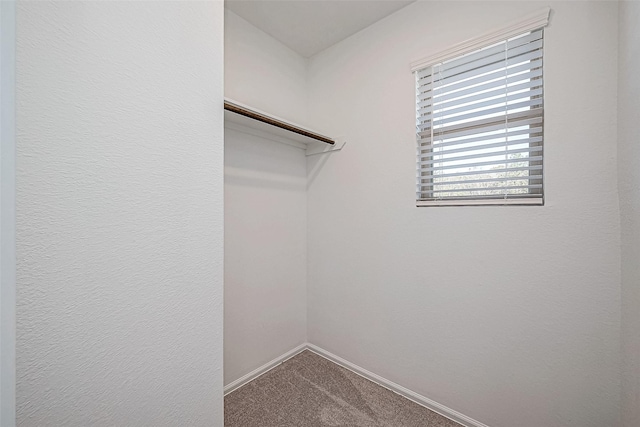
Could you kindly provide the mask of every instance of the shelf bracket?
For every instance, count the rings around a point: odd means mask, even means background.
[[[346,144],[345,140],[341,138],[337,138],[334,145],[328,146],[324,144],[318,144],[312,143],[307,145],[306,156],[313,156],[317,155],[326,154],[342,150]]]

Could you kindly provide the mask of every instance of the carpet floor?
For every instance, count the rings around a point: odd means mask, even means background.
[[[462,427],[456,423],[374,383],[308,350],[292,358],[225,397],[225,427],[313,427],[336,426],[363,427]]]

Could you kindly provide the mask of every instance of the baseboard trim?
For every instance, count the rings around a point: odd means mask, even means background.
[[[308,348],[308,344],[305,343],[300,345],[280,356],[267,363],[225,386],[223,392],[225,396],[262,375]]]
[[[490,427],[448,407],[410,390],[348,361],[313,344],[305,343],[293,349],[260,367],[236,380],[224,387],[224,395],[231,393],[293,357],[302,352],[308,350],[361,376],[430,410],[435,412],[460,424],[465,427]]]
[[[311,351],[365,378],[422,406],[456,422],[466,427],[488,427],[488,426],[467,416],[397,384],[365,369],[327,351],[313,344],[307,344],[306,349]]]

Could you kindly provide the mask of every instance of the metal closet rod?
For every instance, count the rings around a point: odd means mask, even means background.
[[[311,138],[334,146],[335,141],[329,138],[276,119],[226,101],[224,103],[224,109],[273,126]]]

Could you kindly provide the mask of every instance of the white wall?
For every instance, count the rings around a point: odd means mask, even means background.
[[[307,124],[307,87],[306,82],[307,60],[229,10],[225,9],[225,96],[258,109],[302,125]]]
[[[0,169],[0,426],[11,427],[15,425],[15,2],[0,2]]]
[[[302,149],[268,139],[226,128],[225,140],[225,385],[232,382],[306,341],[306,159]],[[302,57],[231,12],[225,10],[225,96],[278,116],[300,123],[306,122],[306,62]]]
[[[349,144],[341,153],[309,160],[308,220],[308,341],[427,397],[494,427],[617,427],[620,416],[620,239],[616,163],[617,2],[417,2],[312,58],[309,67],[309,112],[315,127],[329,134],[344,135]],[[545,32],[545,161],[546,207],[415,208],[414,80],[409,70],[410,62],[516,20],[549,4],[553,9],[551,25]]]
[[[225,128],[225,357],[225,384],[228,384],[301,344],[306,342],[306,165],[304,151],[299,148]]]
[[[624,427],[632,427],[640,425],[640,265],[638,261],[640,257],[640,150],[638,124],[640,120],[640,83],[638,79],[640,72],[640,3],[633,1],[622,1],[620,5],[618,96],[618,152],[620,203],[622,246],[622,293],[623,381],[622,415]]]
[[[19,426],[68,426],[157,425],[222,426],[222,332],[223,162],[222,84],[223,14],[221,2],[19,2],[17,22],[17,415]]]

